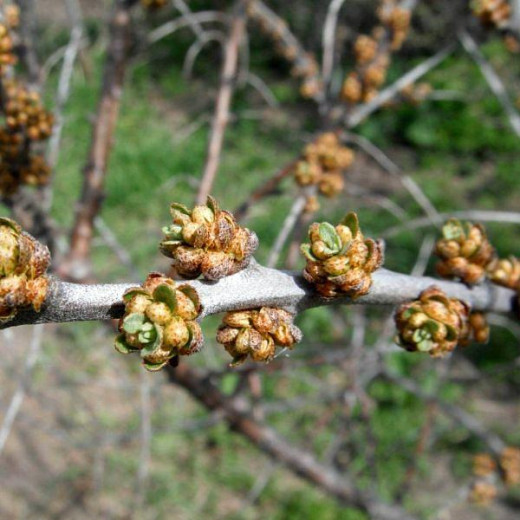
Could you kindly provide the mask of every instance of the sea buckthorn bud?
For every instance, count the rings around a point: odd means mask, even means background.
[[[337,135],[332,132],[325,132],[317,137],[314,142],[306,145],[302,159],[296,163],[294,170],[295,181],[301,186],[317,185],[320,193],[328,197],[333,197],[342,191],[344,187],[344,180],[342,175],[342,171],[350,167],[354,159],[354,152],[349,148],[342,146]]]
[[[47,294],[48,280],[45,274],[50,264],[50,256],[48,248],[26,233],[22,229],[16,222],[6,218],[0,218],[0,323],[9,321],[14,318],[21,308],[30,307],[39,312]]]
[[[369,291],[372,281],[371,274],[383,264],[383,253],[382,244],[370,239],[365,239],[359,227],[359,223],[356,214],[350,212],[339,226],[335,227],[328,223],[315,223],[310,226],[309,231],[310,243],[302,244],[301,250],[307,260],[307,264],[303,273],[305,279],[315,287],[322,295],[330,297],[346,294],[354,298],[365,294]]]
[[[308,214],[312,214],[316,212],[320,209],[320,205],[318,199],[315,195],[312,195],[307,197],[304,209],[304,213]]]
[[[477,481],[473,486],[470,495],[470,500],[478,505],[482,506],[486,506],[494,501],[498,493],[496,487],[491,483],[484,481]]]
[[[503,472],[504,480],[508,486],[512,486],[520,484],[520,449],[515,447],[506,447],[501,454],[500,459],[500,465]]]
[[[511,256],[506,259],[494,259],[487,267],[487,275],[492,282],[498,285],[513,289],[520,288],[520,261],[515,257]]]
[[[356,58],[357,63],[361,65],[365,64],[373,60],[376,55],[378,49],[378,45],[377,41],[369,36],[365,35],[360,35],[356,40],[354,46],[354,50]]]
[[[150,273],[142,287],[131,288],[124,294],[125,312],[119,323],[119,334],[115,341],[115,349],[124,354],[139,351],[146,369],[155,372],[179,356],[189,355],[201,349],[203,339],[199,325],[194,321],[200,313],[201,308],[198,296],[194,288],[187,285],[177,286],[173,280],[158,273]]]
[[[486,237],[485,229],[480,224],[462,223],[455,219],[450,219],[442,228],[443,238],[436,243],[435,253],[441,260],[437,265],[437,272],[442,276],[448,278],[458,278],[468,285],[474,285],[483,279],[487,268],[495,258],[495,251]]]
[[[203,206],[197,206],[191,210],[180,204],[172,204],[170,212],[172,216],[172,225],[164,228],[165,239],[160,244],[161,253],[173,259],[172,267],[182,276],[186,278],[195,278],[201,275],[210,280],[216,280],[235,273],[245,268],[249,263],[252,255],[258,246],[258,239],[255,233],[246,228],[240,227],[231,213],[221,210],[213,198],[208,196],[207,204]]]
[[[217,334],[217,342],[223,344],[226,350],[233,358],[233,365],[242,364],[248,357],[257,362],[268,362],[274,358],[276,351],[276,347],[293,348],[295,344],[301,341],[301,331],[293,324],[293,315],[283,309],[263,307],[257,310],[243,311],[235,311],[227,313]]]
[[[474,13],[480,20],[484,26],[502,28],[506,26],[511,16],[511,7],[507,0],[473,0],[471,6]]]
[[[473,461],[473,474],[479,477],[486,477],[492,474],[496,471],[497,467],[495,460],[488,454],[482,453],[474,456]]]
[[[346,78],[343,84],[341,92],[341,97],[346,101],[350,103],[358,103],[362,99],[363,91],[363,85],[357,73],[351,72]]]
[[[306,161],[299,161],[296,166],[294,175],[296,180],[299,185],[304,186],[316,184],[319,180],[322,173],[321,167],[318,163]]]
[[[11,35],[8,27],[5,23],[0,23],[0,75],[5,75],[6,72],[9,66],[16,65],[17,59],[13,52],[13,47],[14,47]]]
[[[398,333],[395,340],[398,345],[411,352],[419,351],[428,353],[433,357],[441,357],[453,351],[458,344],[467,344],[473,332],[473,324],[477,330],[480,338],[483,324],[483,318],[480,314],[475,316],[472,324],[469,320],[469,307],[462,301],[447,297],[442,290],[434,286],[427,289],[421,293],[418,300],[401,305],[394,316]]]

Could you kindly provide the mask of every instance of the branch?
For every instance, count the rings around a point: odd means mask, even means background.
[[[334,55],[336,34],[337,22],[340,10],[345,2],[345,0],[331,0],[328,9],[323,31],[322,42],[323,51],[322,64],[322,78],[326,89],[328,87],[333,70],[334,64]]]
[[[233,213],[238,220],[241,221],[246,217],[250,209],[257,203],[265,197],[275,194],[279,188],[280,183],[286,178],[290,176],[293,172],[294,167],[299,159],[292,161],[286,165],[273,176],[269,178],[264,182],[249,195],[246,201],[239,206]]]
[[[173,369],[168,368],[168,374],[171,381],[187,390],[190,394],[210,411],[216,411],[220,412],[233,430],[245,437],[262,451],[278,462],[282,464],[297,475],[331,495],[341,502],[356,506],[365,511],[374,519],[383,520],[412,520],[412,517],[399,507],[383,503],[369,492],[358,489],[348,476],[337,473],[334,469],[320,463],[309,453],[298,448],[280,436],[272,429],[256,420],[245,410],[241,401],[225,396],[218,387],[196,370],[184,365]]]
[[[473,416],[461,408],[457,406],[440,399],[437,395],[426,392],[416,383],[412,380],[391,374],[388,370],[383,373],[388,379],[424,401],[436,404],[443,412],[465,428],[474,435],[483,441],[496,457],[500,456],[506,446],[503,440],[497,435],[490,431]]]
[[[84,279],[90,271],[88,262],[93,234],[94,220],[101,208],[106,170],[121,102],[124,80],[128,62],[131,30],[130,3],[124,0],[115,0],[111,19],[110,40],[103,72],[103,86],[92,136],[92,141],[84,173],[84,182],[71,236],[70,250],[60,269],[61,275],[74,279]]]
[[[220,85],[208,147],[204,171],[197,197],[197,203],[202,204],[210,193],[218,170],[224,137],[229,118],[229,113],[237,71],[239,47],[244,35],[246,19],[245,7],[242,0],[238,0],[235,7],[229,35],[225,48]]]
[[[229,18],[226,14],[215,11],[200,11],[202,12],[192,13],[188,16],[183,16],[170,21],[160,26],[149,33],[146,44],[151,45],[185,27],[192,26],[193,23],[199,24],[204,23],[216,23],[229,24]]]
[[[382,233],[382,237],[386,239],[394,236],[406,230],[415,230],[434,225],[440,225],[448,219],[453,218],[464,219],[485,222],[494,222],[512,224],[520,224],[520,213],[516,212],[479,210],[465,210],[448,213],[441,213],[434,217],[423,217],[410,220],[407,222],[387,229]]]
[[[417,298],[419,293],[432,285],[437,285],[450,296],[466,301],[474,310],[489,311],[503,314],[511,312],[514,291],[489,284],[484,284],[471,288],[459,283],[430,278],[405,275],[382,269],[373,274],[373,284],[370,293],[355,300],[347,297],[327,298],[320,297],[298,272],[287,272],[266,268],[253,262],[247,269],[216,282],[200,280],[188,282],[198,292],[202,305],[201,317],[234,310],[258,308],[262,306],[283,307],[293,312],[301,312],[310,308],[335,304],[397,305]],[[102,320],[121,318],[124,310],[122,299],[123,292],[137,284],[80,285],[64,282],[52,277],[47,299],[41,312],[20,311],[13,320],[0,327],[4,328],[26,324]]]
[[[515,134],[520,138],[520,117],[513,104],[502,81],[491,65],[486,59],[479,49],[477,44],[470,34],[465,31],[460,31],[458,37],[462,45],[466,51],[477,64],[489,87],[501,105],[505,112],[512,128]]]
[[[20,51],[21,58],[27,70],[29,84],[33,88],[38,88],[40,81],[40,65],[37,53],[36,54],[35,37],[36,28],[35,19],[35,0],[16,0],[20,10],[20,30],[22,38],[22,43]]]
[[[420,78],[437,66],[453,52],[456,46],[455,44],[449,44],[433,56],[421,63],[404,75],[394,83],[377,94],[371,101],[353,109],[347,117],[345,122],[348,129],[352,129],[358,125],[374,112],[397,95],[404,88],[414,83]]]
[[[67,8],[71,25],[71,29],[69,42],[65,49],[63,59],[63,63],[60,75],[55,100],[54,114],[55,122],[49,143],[47,153],[48,163],[52,173],[57,166],[64,124],[65,120],[63,112],[70,95],[72,78],[77,55],[80,50],[83,33],[83,27],[81,10],[80,5],[78,0],[67,0]],[[44,206],[47,211],[51,210],[52,202],[52,183],[50,183],[44,190]]]

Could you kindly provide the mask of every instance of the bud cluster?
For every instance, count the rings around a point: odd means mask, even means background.
[[[301,50],[289,30],[285,21],[279,18],[273,18],[268,10],[253,0],[249,0],[247,7],[247,13],[249,18],[257,22],[261,31],[274,41],[276,52],[280,55],[292,65],[291,72],[293,76],[302,80],[300,92],[303,97],[311,99],[318,97],[323,92],[323,85],[319,75],[319,66],[314,56]]]
[[[470,307],[464,302],[454,298],[450,298],[439,288],[432,286],[421,293],[418,300],[403,304],[398,309],[395,315],[395,320],[398,333],[395,340],[398,345],[410,352],[427,352],[433,357],[442,357],[454,350],[457,345],[465,346],[472,340],[483,343],[487,342],[489,334],[489,328],[482,313],[470,313]]]
[[[400,97],[403,102],[409,103],[413,105],[418,105],[425,101],[429,97],[432,92],[432,87],[429,83],[425,82],[421,82],[416,84],[411,84],[401,89],[400,93]]]
[[[16,5],[11,3],[5,6],[3,10],[4,17],[8,27],[13,28],[17,28],[20,23],[20,8]]]
[[[496,487],[493,483],[483,480],[479,480],[473,484],[469,497],[471,501],[480,506],[487,506],[493,502],[496,498],[498,494],[498,491]]]
[[[195,206],[191,211],[183,205],[175,203],[171,205],[170,211],[173,221],[172,225],[162,228],[166,238],[160,244],[161,253],[173,259],[172,267],[184,278],[195,278],[202,274],[207,279],[216,280],[235,273],[245,268],[249,264],[251,256],[258,246],[258,239],[255,233],[246,228],[240,227],[231,213],[220,209],[214,198],[208,197],[207,204]]]
[[[373,30],[371,35],[359,35],[354,44],[354,52],[356,63],[355,70],[349,73],[344,81],[341,94],[343,99],[352,104],[363,102],[368,102],[374,98],[385,81],[391,60],[391,53],[400,49],[408,34],[411,18],[410,10],[401,8],[396,0],[383,0],[377,14],[381,23]]]
[[[511,256],[506,259],[494,259],[487,267],[487,277],[494,283],[515,290],[520,291],[520,260],[513,256]]]
[[[354,160],[354,153],[350,148],[342,146],[336,134],[332,132],[327,132],[322,134],[314,141],[306,146],[304,150],[303,157],[296,164],[294,171],[294,176],[297,183],[301,186],[317,185],[321,193],[328,197],[333,197],[339,194],[343,190],[344,186],[343,171],[350,167]]]
[[[141,0],[141,4],[145,9],[152,10],[157,10],[163,7],[167,4],[167,0]]]
[[[235,311],[227,313],[217,333],[217,341],[224,345],[225,349],[233,358],[233,366],[239,365],[244,362],[248,356],[255,362],[268,362],[274,358],[276,351],[276,347],[291,348],[302,339],[301,331],[293,323],[293,315],[283,309],[263,307],[257,310]]]
[[[201,307],[197,292],[187,284],[177,286],[173,280],[158,273],[150,273],[142,287],[129,289],[124,295],[125,313],[119,324],[120,333],[115,340],[115,349],[121,353],[140,352],[145,368],[151,371],[158,371],[177,356],[188,356],[201,350],[203,343],[202,331],[196,320],[200,313]]]
[[[16,192],[21,185],[39,186],[47,183],[50,175],[50,170],[44,158],[33,148],[50,137],[54,121],[52,114],[45,109],[37,92],[28,90],[25,86],[13,79],[3,79],[0,94],[0,103],[4,117],[4,124],[0,129],[0,194],[9,196]]]
[[[520,448],[509,446],[504,448],[498,459],[498,465],[490,454],[483,453],[475,455],[473,459],[473,473],[479,480],[474,484],[471,495],[471,499],[475,502],[481,505],[487,505],[495,499],[497,494],[497,489],[491,482],[501,479],[506,486],[517,486],[520,482]]]
[[[509,486],[515,486],[520,484],[520,449],[518,448],[509,446],[504,449],[500,457],[500,466],[502,470],[505,484]]]
[[[372,283],[371,274],[383,264],[383,248],[381,242],[370,239],[365,239],[360,229],[356,213],[349,213],[340,224],[335,227],[326,222],[312,224],[309,229],[309,235],[310,243],[302,244],[301,250],[308,261],[302,275],[308,282],[314,285],[317,291],[324,296],[332,297],[344,294],[354,298],[368,293]]]
[[[495,472],[498,466],[492,456],[486,453],[481,453],[473,456],[473,474],[478,477],[487,477]]]
[[[495,251],[487,238],[483,225],[468,222],[462,223],[456,219],[449,219],[442,229],[443,238],[436,243],[435,253],[441,260],[436,267],[438,274],[445,278],[457,278],[469,285],[477,284],[484,278],[487,268],[495,258]]]
[[[20,308],[32,306],[35,311],[39,312],[47,294],[48,280],[45,274],[50,262],[50,255],[48,249],[28,234],[22,231],[21,227],[15,222],[6,218],[0,218],[0,323],[13,319]]]
[[[411,20],[411,11],[400,6],[400,0],[383,0],[378,12],[379,18],[384,28],[388,29],[390,36],[390,47],[392,51],[396,51],[401,48],[409,32]]]
[[[508,0],[472,0],[471,7],[474,14],[479,18],[483,25],[490,27],[503,28],[508,25],[511,15],[511,7]]]
[[[9,21],[0,23],[0,75],[3,76],[9,67],[17,63],[17,58],[13,51],[14,46],[12,37],[10,31],[10,26]]]

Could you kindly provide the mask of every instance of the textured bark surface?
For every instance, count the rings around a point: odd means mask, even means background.
[[[511,312],[515,295],[514,291],[488,284],[469,288],[462,284],[425,277],[415,277],[382,269],[373,274],[373,285],[369,293],[355,300],[347,297],[327,298],[320,297],[298,272],[289,272],[270,269],[253,262],[247,269],[217,282],[199,280],[187,282],[197,290],[202,303],[202,317],[232,310],[257,308],[263,306],[282,307],[292,312],[300,312],[313,307],[335,304],[397,305],[417,298],[420,292],[432,285],[438,286],[450,296],[466,301],[473,309],[501,313]],[[79,285],[53,279],[46,302],[41,313],[22,311],[11,322],[4,324],[3,328],[25,324],[101,320],[121,317],[123,313],[122,294],[129,288],[140,284]]]

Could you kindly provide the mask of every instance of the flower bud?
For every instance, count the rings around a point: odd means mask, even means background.
[[[185,322],[182,318],[178,317],[172,317],[167,323],[164,327],[164,344],[172,348],[178,349],[184,346],[189,341],[190,337],[189,330]]]
[[[163,326],[167,324],[172,318],[172,314],[170,309],[165,303],[161,302],[153,302],[146,307],[145,314],[149,320],[156,324]]]
[[[125,313],[118,324],[120,332],[115,341],[115,349],[121,353],[126,354],[140,350],[144,366],[147,370],[156,371],[175,359],[180,355],[191,355],[202,347],[203,339],[201,329],[194,319],[198,317],[201,308],[198,296],[194,288],[188,285],[177,287],[174,281],[158,273],[150,273],[142,287],[129,289],[124,295]]]

